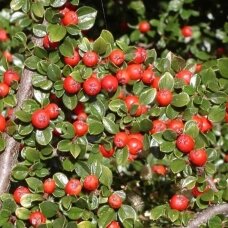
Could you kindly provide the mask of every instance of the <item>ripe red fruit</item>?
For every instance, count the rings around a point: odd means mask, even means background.
[[[86,133],[87,135],[88,129],[88,124],[83,121],[79,120],[76,120],[73,124],[74,129],[75,133],[76,136],[80,137],[85,135]]]
[[[173,196],[172,197],[169,202],[171,208],[174,209],[179,210],[177,211],[182,211],[186,209],[187,209],[189,202],[188,198],[183,195],[176,194]]]
[[[103,77],[101,81],[101,85],[102,89],[108,92],[109,93],[115,92],[117,90],[118,86],[118,82],[117,78],[112,75],[107,75]]]
[[[205,149],[198,149],[190,151],[189,156],[189,160],[193,165],[198,166],[204,166],[207,161],[207,153]]]
[[[124,52],[122,50],[118,49],[114,49],[110,54],[109,57],[110,63],[111,61],[114,65],[119,66],[124,62],[125,58]]]
[[[152,88],[158,89],[160,78],[161,77],[154,77],[153,81],[151,85]]]
[[[60,110],[57,104],[53,103],[51,103],[47,105],[44,110],[45,110],[47,114],[48,114],[50,119],[56,119],[58,116],[60,112]]]
[[[105,228],[120,228],[120,226],[118,222],[117,221],[113,221]]]
[[[134,52],[134,57],[132,61],[132,62],[136,64],[140,64],[144,62],[145,61],[147,57],[147,53],[146,49],[141,47],[137,47],[135,53]]]
[[[105,145],[99,145],[99,150],[104,157],[109,158],[113,156],[114,152],[115,152],[113,148],[112,148],[109,150],[108,150],[103,146]]]
[[[199,73],[202,69],[202,64],[197,64],[196,66],[195,73]]]
[[[127,70],[123,69],[125,70],[118,70],[116,73],[116,77],[119,83],[120,84],[125,85],[129,82],[130,78],[129,74],[128,74]]]
[[[190,136],[186,134],[183,134],[179,136],[176,141],[176,146],[180,151],[184,153],[188,153],[194,149],[195,144],[194,139]]]
[[[88,175],[90,176],[86,176],[84,181],[83,184],[84,188],[89,191],[93,191],[97,189],[99,185],[99,178],[98,180],[97,176],[93,175]]]
[[[59,46],[59,42],[51,42],[48,35],[46,35],[43,39],[43,47],[46,49],[55,49]]]
[[[189,85],[190,83],[190,81],[193,75],[189,70],[182,70],[176,74],[176,78],[182,79],[186,85]]]
[[[225,162],[228,162],[228,154],[225,154],[224,159]]]
[[[138,28],[141,33],[148,33],[146,32],[150,31],[151,26],[150,26],[149,22],[145,21],[141,21],[138,25]]]
[[[80,120],[85,122],[86,121],[88,116],[87,115],[85,112],[82,112],[77,115],[77,120]]]
[[[80,193],[82,189],[82,185],[80,181],[77,179],[73,179],[73,178],[69,180],[65,187],[65,190],[66,194],[70,195],[74,195],[78,196]]]
[[[167,128],[172,130],[176,132],[177,134],[181,134],[183,130],[184,126],[184,124],[182,120],[180,119],[172,119],[174,120],[170,120],[167,124]]]
[[[0,98],[2,98],[8,95],[10,89],[8,85],[6,83],[2,82],[1,84],[0,82]]]
[[[121,207],[122,203],[122,199],[119,195],[114,193],[114,195],[113,193],[110,197],[109,195],[108,202],[109,206],[114,209],[117,209]]]
[[[202,133],[205,133],[211,130],[213,126],[211,121],[207,119],[207,118],[203,116],[202,119],[202,128],[200,129]]]
[[[82,59],[83,63],[87,66],[89,67],[93,67],[93,66],[97,65],[98,61],[99,61],[99,57],[97,53],[93,51],[87,51],[84,55]]]
[[[201,195],[209,190],[209,187],[207,186],[204,191],[200,191],[196,185],[191,191],[191,192],[194,197],[197,197]]]
[[[130,111],[133,105],[139,104],[139,98],[136,96],[132,95],[128,95],[125,99],[125,103],[127,107],[128,111]]]
[[[8,70],[5,72],[4,71],[3,78],[3,82],[7,84],[8,86],[12,86],[10,85],[15,81],[19,81],[20,79],[20,78],[17,72],[14,71],[10,69]]]
[[[162,120],[161,120],[157,119],[159,120],[154,120],[153,122],[152,129],[150,131],[151,134],[153,134],[164,131],[164,129],[165,131],[167,127],[165,122]]]
[[[17,187],[13,194],[13,197],[16,203],[20,204],[20,201],[23,195],[31,193],[29,189],[28,188],[23,186],[18,186],[20,187]]]
[[[73,56],[68,57],[64,57],[64,60],[65,64],[69,65],[73,67],[77,65],[78,64],[80,60],[80,56],[77,50],[74,50],[73,52]]]
[[[202,117],[198,115],[194,115],[192,118],[192,120],[194,120],[196,122],[199,129],[200,131],[202,128],[203,122]]]
[[[83,88],[86,94],[92,96],[94,96],[98,94],[101,90],[101,83],[99,79],[95,77],[91,76],[90,78],[86,79],[86,80],[83,84]]]
[[[166,89],[163,89],[158,91],[156,96],[156,100],[159,105],[165,107],[163,106],[167,106],[172,102],[173,96],[171,91]]]
[[[190,26],[185,26],[181,28],[181,30],[182,36],[187,37],[191,37],[192,35],[192,27]]]
[[[45,193],[51,194],[55,191],[56,185],[55,180],[51,178],[49,178],[45,180],[43,184],[43,188]]]
[[[151,169],[152,169],[152,173],[153,172],[160,175],[165,176],[167,172],[167,168],[163,165],[153,165]]]
[[[227,124],[228,122],[228,112],[225,113],[225,118],[224,119]]]
[[[73,111],[75,114],[76,115],[81,114],[79,113],[84,113],[85,112],[85,108],[83,103],[79,102],[76,107]]]
[[[129,76],[131,80],[138,80],[142,78],[143,69],[141,64],[130,64],[126,69]]]
[[[44,224],[46,222],[46,218],[43,213],[42,213],[39,211],[34,211],[36,212],[32,212],[29,217],[29,221],[32,226],[36,228],[37,227],[41,224]]]
[[[49,125],[50,119],[49,115],[48,114],[45,110],[39,110],[35,111],[32,115],[32,124],[35,128],[39,129],[43,129],[47,127]]]
[[[141,152],[143,148],[143,144],[139,139],[135,138],[130,138],[127,143],[128,150],[130,154],[135,155],[136,155]]]
[[[117,148],[121,148],[125,147],[128,141],[128,135],[124,132],[119,132],[114,136],[114,140],[113,140],[115,145]]]
[[[132,133],[128,135],[128,140],[133,138],[137,139],[143,143],[144,139],[144,136],[140,133]]]
[[[0,29],[0,41],[3,42],[8,40],[9,39],[7,34],[6,30],[2,29]]]
[[[64,80],[63,87],[66,92],[70,94],[75,94],[79,92],[81,88],[81,84],[73,79],[71,76],[67,76]]]
[[[3,52],[3,56],[5,57],[8,62],[12,62],[13,61],[13,57],[11,53],[10,52],[6,50],[6,51]]]
[[[70,11],[66,12],[61,21],[64,26],[73,25],[77,25],[78,23],[78,16],[76,12],[74,11]]]
[[[69,2],[67,2],[64,4],[65,5],[61,7],[59,13],[63,15],[64,15],[68,12],[70,11],[74,11],[78,8],[77,7],[73,5]]]
[[[155,74],[152,69],[148,67],[142,74],[142,81],[146,84],[151,84],[153,81],[155,77]]]

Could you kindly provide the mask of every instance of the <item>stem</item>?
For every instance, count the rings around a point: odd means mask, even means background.
[[[223,203],[225,204],[218,204],[214,206],[211,206],[201,212],[197,214],[196,215],[191,221],[190,219],[188,226],[187,224],[187,228],[194,228],[198,227],[202,224],[205,223],[213,217],[219,214],[223,214],[227,215],[228,213],[228,203]]]
[[[3,136],[6,143],[6,147],[3,153],[0,154],[0,165],[1,169],[0,188],[0,195],[8,191],[10,185],[10,181],[11,173],[13,166],[16,164],[19,151],[20,147],[20,142],[17,142],[14,138],[10,136],[5,133]],[[21,107],[24,101],[32,97],[32,76],[33,72],[28,69],[24,68],[21,78],[19,88],[17,92],[17,104],[12,115],[11,120],[14,121],[15,119],[15,112],[19,110]],[[33,37],[32,39],[35,45],[37,46],[41,46],[42,44],[42,40],[38,38]]]

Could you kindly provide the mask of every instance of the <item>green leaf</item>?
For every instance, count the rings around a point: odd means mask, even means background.
[[[132,218],[130,219],[136,220],[137,216],[137,215],[134,209],[130,206],[126,205],[122,205],[118,212],[118,216],[121,222],[122,222],[126,219]]]
[[[70,152],[74,158],[77,158],[79,155],[81,151],[81,149],[79,145],[75,143],[74,143],[72,144],[71,144],[70,148]]]
[[[95,228],[96,226],[97,225],[90,223],[92,222],[86,221],[82,221],[84,222],[81,222],[77,224],[77,228]]]
[[[28,174],[29,170],[26,166],[21,165],[17,165],[12,171],[12,175],[15,179],[20,180],[24,180]]]
[[[45,10],[43,4],[40,2],[34,2],[33,4],[32,2],[31,9],[31,10],[36,17],[42,18],[44,16]]]
[[[98,218],[99,216],[98,223],[99,227],[107,227],[108,224],[114,220],[115,220],[116,215],[114,210],[108,206],[106,205],[99,208],[98,213]]]
[[[144,16],[145,14],[145,7],[142,1],[132,1],[128,6],[128,8],[133,10],[140,16]]]
[[[68,0],[50,0],[51,6],[55,8],[58,8],[64,5],[67,1]]]
[[[44,146],[49,144],[51,141],[53,136],[52,131],[52,129],[51,128],[47,128],[43,130],[36,130],[35,136],[36,138],[36,142],[39,144]]]
[[[51,218],[55,216],[57,212],[59,207],[58,204],[57,204],[53,202],[47,201],[43,202],[39,205],[41,211],[47,218]]]
[[[177,94],[176,93],[173,97],[172,103],[171,104],[176,107],[181,107],[185,106],[189,103],[190,99],[188,94],[184,92],[180,92],[182,93]]]
[[[219,216],[215,216],[209,220],[208,223],[208,227],[211,228],[221,228],[222,226],[222,221],[220,217]]]
[[[25,179],[30,189],[31,189],[36,192],[43,192],[43,185],[42,181],[37,178],[34,177],[30,177]]]
[[[96,18],[97,12],[96,10],[90,7],[84,6],[80,8],[77,11],[79,23],[78,26],[81,30],[87,30],[93,27],[94,23]]]
[[[160,146],[160,150],[165,153],[167,153],[172,152],[175,148],[175,144],[172,142],[168,142],[167,141],[163,142]]]
[[[176,210],[170,209],[168,209],[168,214],[167,212],[168,218],[172,221],[170,222],[174,222],[179,218],[180,212]]]
[[[67,109],[72,110],[77,106],[78,100],[76,95],[72,95],[64,94],[62,98],[62,100],[66,108],[69,108]]]
[[[67,214],[67,218],[68,217],[72,220],[77,220],[81,218],[83,214],[84,211],[85,210],[77,207],[74,207],[70,208],[70,209]]]
[[[22,208],[17,208],[15,212],[16,215],[18,219],[24,220],[28,220],[31,213],[30,210],[29,210],[25,208],[21,207]]]
[[[4,140],[1,133],[0,135],[0,152],[1,152],[5,149],[6,145],[5,138]]]
[[[46,27],[44,25],[40,24],[35,24],[33,27],[33,34],[38,37],[41,38],[45,36],[46,34]]]
[[[70,57],[73,56],[74,51],[74,47],[72,42],[70,40],[66,39],[59,47],[59,49],[60,53],[64,56]]]
[[[220,58],[222,59],[218,59],[218,67],[221,74],[224,78],[228,78],[228,67],[227,69],[228,63],[228,58]]]
[[[107,47],[108,43],[101,37],[99,37],[94,41],[93,46],[93,50],[99,54],[101,55],[102,54],[106,52]]]
[[[209,190],[203,193],[200,197],[203,201],[212,201],[214,198],[214,194],[213,190],[209,189]]]
[[[168,72],[167,72],[160,78],[159,83],[159,89],[167,89],[171,91],[173,89],[174,85],[174,79],[172,75]]]
[[[102,166],[102,172],[100,178],[100,182],[106,186],[110,188],[113,180],[113,175],[111,170],[106,166]]]
[[[92,135],[96,135],[101,134],[104,130],[104,126],[102,122],[96,120],[90,119],[88,119],[89,129],[89,133]]]
[[[197,178],[193,176],[190,176],[186,177],[184,180],[183,178],[182,184],[182,188],[192,189],[195,185],[197,180]]]
[[[119,132],[119,127],[118,125],[114,123],[115,122],[106,117],[104,117],[103,120],[103,124],[106,131],[111,134],[115,134]]]
[[[17,10],[21,9],[22,5],[23,7],[24,1],[22,0],[12,0],[10,3],[10,7],[15,11],[19,11]]]
[[[100,37],[101,37],[107,42],[112,45],[114,42],[114,38],[111,32],[107,30],[102,30],[101,35],[100,33]]]
[[[213,122],[220,122],[224,119],[225,115],[225,109],[220,107],[221,106],[215,106],[211,107],[211,108],[208,115],[208,119]]]
[[[58,65],[54,64],[51,63],[48,67],[47,70],[47,75],[50,80],[54,82],[60,80],[61,80],[61,71]]]
[[[23,122],[27,123],[31,122],[31,119],[32,115],[31,114],[26,112],[22,110],[18,110],[20,111],[17,111],[15,115],[16,115],[17,118]]]
[[[156,89],[154,88],[146,88],[148,89],[144,89],[140,94],[139,99],[140,103],[146,105],[151,104],[154,100],[156,96]]]
[[[60,41],[65,37],[66,33],[66,29],[65,27],[61,25],[56,24],[54,25],[49,25],[47,29],[48,30],[49,38],[51,42],[56,42]]]
[[[59,188],[64,189],[64,188],[68,181],[68,179],[66,175],[62,173],[55,173],[53,176],[54,181],[55,179],[56,184]]]
[[[117,164],[120,165],[126,165],[126,164],[128,160],[128,150],[125,146],[125,148],[117,150],[115,154]]]
[[[44,199],[42,195],[38,194],[26,194],[21,197],[21,201],[20,202],[23,207],[28,208],[32,207],[33,203],[33,202],[38,201],[43,201]]]
[[[35,70],[37,68],[37,64],[41,59],[35,56],[30,56],[32,57],[28,57],[25,61],[25,66],[32,70]]]
[[[170,169],[171,169],[173,173],[178,173],[182,171],[186,167],[186,163],[185,160],[181,159],[177,159],[173,160],[170,164]]]
[[[151,210],[151,218],[152,220],[156,220],[162,216],[164,216],[166,211],[166,205],[161,205],[157,206]]]
[[[196,122],[191,120],[189,121],[188,121],[185,123],[184,130],[183,132],[188,135],[193,136],[191,137],[197,138],[197,137],[199,133],[199,129]]]

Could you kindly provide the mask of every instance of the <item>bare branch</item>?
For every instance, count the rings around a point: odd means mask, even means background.
[[[187,228],[196,228],[200,226],[201,224],[205,223],[213,217],[219,214],[222,214],[227,215],[228,213],[228,203],[223,203],[225,204],[218,204],[214,206],[211,206],[201,212],[197,214],[196,215],[191,221],[190,219],[189,225],[188,223]]]

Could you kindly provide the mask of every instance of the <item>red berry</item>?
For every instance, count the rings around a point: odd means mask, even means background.
[[[211,130],[213,126],[210,120],[209,121],[206,117],[202,117],[202,125],[201,132],[204,133],[205,133]]]
[[[203,121],[201,116],[197,115],[194,115],[192,118],[197,124],[198,127],[201,132],[201,130],[203,125]]]
[[[191,191],[191,192],[194,197],[197,197],[201,195],[209,190],[209,187],[207,186],[204,191],[200,191],[196,185]]]
[[[8,40],[9,39],[7,34],[6,30],[2,29],[0,29],[0,42],[3,42]]]
[[[87,115],[85,112],[82,112],[77,115],[77,120],[86,121],[88,116]]]
[[[55,49],[59,46],[59,42],[51,42],[48,35],[46,35],[43,39],[43,47],[46,49]]]
[[[120,228],[120,226],[118,222],[117,221],[113,221],[109,224],[108,225],[106,228]]]
[[[121,207],[122,203],[122,199],[119,195],[114,193],[114,195],[113,193],[110,197],[109,195],[108,202],[109,206],[114,209],[117,209]]]
[[[99,79],[95,77],[91,76],[90,78],[86,79],[86,80],[83,84],[83,88],[86,94],[92,96],[94,96],[98,94],[101,90],[101,83]]]
[[[228,112],[225,113],[225,118],[224,119],[227,124],[228,122]]]
[[[141,21],[138,25],[138,28],[141,33],[146,33],[151,30],[149,29],[151,28],[149,22],[145,21]]]
[[[172,102],[173,96],[171,91],[166,89],[163,89],[158,91],[156,96],[156,100],[159,105],[165,107],[163,106],[167,106]]]
[[[154,77],[153,81],[151,85],[152,88],[154,88],[158,89],[159,85],[160,77]]]
[[[97,189],[99,185],[99,178],[98,180],[97,176],[93,175],[89,175],[88,177],[87,175],[83,183],[84,188],[89,191],[93,191]]]
[[[124,52],[123,51],[119,49],[116,49],[114,50],[110,53],[109,57],[110,63],[111,61],[114,65],[119,66],[124,62],[125,58]]]
[[[73,25],[77,25],[78,23],[78,17],[76,12],[74,11],[70,11],[66,12],[61,21],[64,26]]]
[[[41,224],[44,224],[46,222],[46,218],[43,213],[42,213],[39,211],[34,211],[36,212],[32,212],[29,217],[29,221],[32,226],[36,228],[37,227]]]
[[[130,111],[133,105],[139,104],[139,98],[136,96],[132,95],[128,95],[125,99],[125,103],[127,107],[128,111]]]
[[[77,65],[78,64],[80,60],[80,56],[77,50],[74,50],[73,52],[73,56],[68,57],[64,57],[64,60],[65,64],[69,65],[73,67]]]
[[[0,82],[0,98],[2,98],[8,95],[9,93],[10,88],[9,87],[6,83],[2,82],[1,84]]]
[[[177,194],[173,196],[172,197],[169,202],[171,208],[174,209],[179,210],[177,211],[182,211],[186,209],[187,209],[189,202],[188,198],[183,195],[179,195]]]
[[[45,110],[39,110],[35,111],[32,115],[32,124],[35,128],[39,129],[43,129],[47,127],[48,127],[50,120],[50,118],[48,114]]]
[[[137,139],[142,142],[143,145],[144,137],[141,133],[132,133],[128,135],[128,140],[133,138],[136,139]]]
[[[109,158],[113,156],[114,152],[115,152],[113,148],[112,148],[109,150],[108,150],[103,146],[105,145],[99,145],[99,150],[104,157]]]
[[[23,186],[18,186],[20,187],[17,187],[13,194],[13,197],[16,203],[20,204],[21,199],[23,195],[31,193],[29,189],[28,188]]]
[[[51,178],[49,178],[45,180],[43,184],[43,188],[45,193],[51,194],[55,191],[56,185],[55,180]]]
[[[51,103],[47,105],[44,110],[45,110],[47,114],[48,114],[50,119],[56,119],[60,113],[60,111],[58,105],[54,103]]]
[[[176,132],[177,134],[181,134],[183,132],[184,124],[182,120],[180,119],[174,119],[170,121],[167,123],[167,128],[172,130]]]
[[[194,139],[190,136],[186,134],[183,134],[179,136],[176,141],[176,146],[180,151],[184,153],[188,153],[194,149],[195,144]]]
[[[142,74],[142,81],[146,84],[151,84],[153,81],[155,77],[155,75],[152,69],[151,68],[147,68]]]
[[[128,150],[130,154],[135,155],[136,155],[141,152],[143,148],[143,144],[139,139],[135,138],[130,138],[127,143]]]
[[[128,135],[124,132],[119,132],[114,136],[114,140],[113,140],[115,145],[117,148],[121,148],[125,147],[128,141]]]
[[[225,154],[224,159],[224,161],[228,163],[228,154]]]
[[[146,49],[145,49],[141,47],[137,47],[135,53],[134,52],[134,57],[132,61],[132,62],[136,64],[140,64],[144,62],[145,61],[147,57],[147,53]]]
[[[85,110],[84,104],[82,103],[78,103],[76,107],[73,111],[76,115],[77,115],[84,112]]]
[[[80,181],[77,179],[73,179],[73,178],[69,180],[65,187],[65,190],[66,194],[70,195],[74,195],[78,196],[80,193],[82,189],[82,185]]]
[[[120,84],[125,85],[129,82],[130,78],[129,74],[128,74],[127,70],[118,70],[116,73],[116,77],[119,83]]]
[[[73,5],[69,2],[67,2],[64,4],[65,5],[61,7],[59,12],[61,13],[59,14],[65,15],[67,12],[72,11],[76,11],[77,7]]]
[[[86,133],[87,135],[88,129],[88,124],[83,121],[79,120],[76,120],[73,124],[74,129],[75,133],[76,136],[80,137],[85,135]]]
[[[11,53],[10,52],[6,50],[6,51],[3,52],[3,56],[5,57],[8,62],[12,62],[13,61],[13,57]]]
[[[193,165],[198,166],[204,166],[207,161],[207,153],[205,149],[198,149],[190,151],[189,156],[189,160]]]
[[[154,120],[153,122],[152,129],[150,131],[151,134],[154,134],[160,132],[165,131],[167,127],[166,128],[166,123],[162,120],[161,120],[157,119],[159,120]]]
[[[184,37],[191,37],[192,35],[192,27],[190,26],[185,26],[181,28],[181,32]]]
[[[15,81],[19,81],[20,79],[20,78],[17,72],[16,72],[12,70],[6,70],[8,71],[4,72],[3,77],[3,82],[7,84],[8,86],[12,86],[10,85]]]
[[[93,67],[93,66],[97,65],[98,61],[99,61],[99,57],[97,53],[93,51],[87,51],[84,55],[82,59],[83,63],[87,66],[89,67]]]
[[[152,172],[153,172],[160,175],[165,176],[167,172],[167,168],[163,165],[153,165],[152,168]]]
[[[196,66],[195,73],[199,73],[202,69],[202,64],[196,64]]]
[[[190,83],[190,81],[193,75],[189,70],[183,70],[181,71],[176,74],[176,78],[182,79],[186,85],[189,85]]]
[[[138,80],[142,78],[143,69],[141,64],[132,64],[128,65],[127,69],[126,69],[129,76],[131,80]]]
[[[66,92],[70,94],[75,94],[79,92],[81,88],[81,84],[73,79],[71,76],[67,76],[64,80],[64,82],[63,87]]]
[[[112,75],[106,75],[105,77],[104,75],[104,79],[103,77],[101,81],[101,86],[103,90],[107,91],[109,93],[115,92],[117,90],[118,86],[118,82],[117,78]]]

